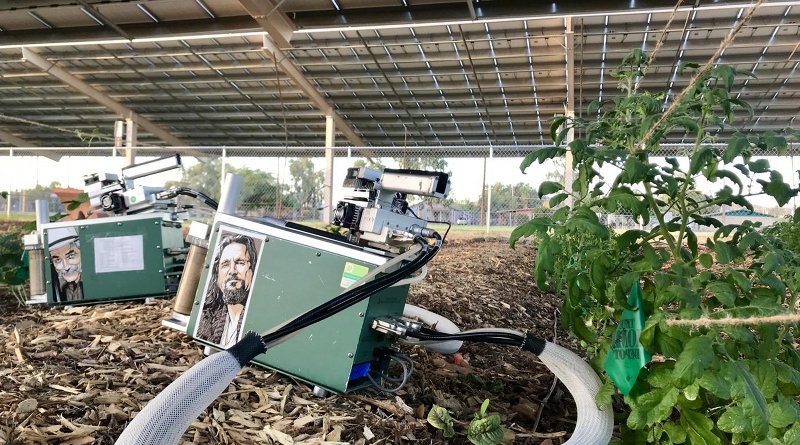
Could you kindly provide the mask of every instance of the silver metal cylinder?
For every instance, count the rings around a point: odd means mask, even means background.
[[[178,314],[187,315],[191,314],[192,306],[199,282],[204,262],[207,252],[207,248],[202,247],[195,245],[190,245],[186,261],[176,296],[173,310]]]
[[[237,207],[240,194],[243,183],[243,177],[232,173],[228,173],[222,186],[221,195],[217,212],[230,215],[234,215]]]
[[[41,295],[46,293],[45,283],[44,260],[44,252],[42,248],[28,249],[29,261],[30,296]]]
[[[35,208],[36,224],[37,232],[41,234],[42,228],[41,226],[50,222],[49,219],[49,202],[46,200],[35,200]]]

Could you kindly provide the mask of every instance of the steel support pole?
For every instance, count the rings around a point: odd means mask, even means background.
[[[566,73],[567,93],[567,98],[565,114],[570,121],[575,115],[574,109],[575,89],[574,66],[574,35],[571,16],[565,17],[565,30]],[[567,146],[565,155],[564,176],[564,188],[568,193],[572,192],[573,174],[573,157],[569,145],[574,139],[574,130],[570,129],[567,134],[564,142]],[[572,195],[570,194],[565,201],[566,205],[572,206],[573,200]]]
[[[221,173],[220,175],[221,187],[223,187],[226,181],[227,171],[226,159],[227,155],[227,148],[224,146],[222,147],[220,163],[221,161]]]
[[[12,183],[14,175],[10,174],[8,176],[8,186],[6,200],[7,207],[6,210],[6,218],[10,219],[11,206],[12,200]],[[12,147],[9,151],[9,167],[10,169],[13,161],[13,155],[14,151]]]
[[[490,230],[491,224],[492,191],[492,186],[490,174],[491,174],[491,165],[487,168],[485,163],[484,183],[485,182],[487,189],[486,219],[486,233],[488,234]],[[489,157],[484,159],[486,164],[491,161],[493,157],[493,148],[490,144],[489,149]],[[487,170],[489,175],[487,178]]]
[[[326,124],[325,141],[325,161],[324,184],[324,202],[322,219],[325,224],[330,224],[331,220],[331,215],[333,207],[333,179],[334,157],[335,135],[335,124],[333,115],[325,115]]]
[[[137,126],[136,122],[132,119],[129,118],[125,120],[126,137],[125,135],[125,147],[126,165],[130,166],[135,164],[136,152],[135,148],[137,145]]]

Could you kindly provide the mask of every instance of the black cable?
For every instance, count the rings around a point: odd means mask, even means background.
[[[205,194],[199,191],[194,190],[187,187],[177,187],[172,190],[177,194],[193,197],[200,200],[213,209],[217,210],[219,205],[217,201]]]
[[[473,341],[521,346],[525,342],[525,337],[514,334],[499,331],[495,332],[488,331],[486,332],[464,333],[456,333],[452,334],[440,333],[410,332],[406,335],[424,341],[449,341],[453,340],[468,341]]]
[[[281,338],[329,317],[351,306],[375,293],[382,291],[420,269],[435,256],[441,245],[442,237],[434,232],[434,237],[437,243],[431,247],[423,238],[416,238],[423,247],[422,254],[396,271],[389,273],[361,286],[346,292],[327,302],[304,313],[274,332],[262,335],[262,342],[267,345]]]
[[[421,218],[415,213],[411,207],[406,208],[415,218],[426,221],[428,223],[445,224],[448,226],[447,229],[442,237],[443,242],[446,238],[452,226],[451,222],[444,221],[426,220]]]

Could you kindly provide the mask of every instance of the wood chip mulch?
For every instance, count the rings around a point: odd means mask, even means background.
[[[564,442],[574,426],[575,408],[569,394],[559,384],[552,392],[553,375],[531,355],[506,346],[467,344],[458,355],[445,356],[422,349],[403,346],[403,352],[413,357],[415,372],[405,388],[393,395],[369,390],[321,399],[312,395],[310,385],[262,368],[246,367],[227,390],[197,419],[183,437],[185,444],[356,444],[443,443],[466,444],[466,426],[485,398],[490,399],[489,411],[500,413],[507,443],[556,445]],[[19,444],[61,443],[71,445],[112,444],[130,420],[143,406],[178,376],[204,357],[201,348],[182,334],[160,326],[171,310],[171,301],[115,303],[70,307],[19,307],[11,295],[0,295],[0,338],[5,340],[0,352],[0,443]],[[464,329],[483,327],[511,327],[565,343],[566,335],[555,329],[559,299],[534,287],[532,277],[534,248],[520,244],[515,251],[499,240],[449,242],[429,266],[428,277],[412,287],[409,302],[444,315]],[[433,403],[446,407],[456,421],[456,437],[447,440],[424,420]]]

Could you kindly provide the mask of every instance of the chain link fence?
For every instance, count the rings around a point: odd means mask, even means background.
[[[409,197],[410,206],[420,218],[448,223],[458,232],[510,234],[513,228],[535,217],[552,215],[548,199],[537,196],[538,185],[543,181],[564,182],[564,161],[560,159],[532,165],[524,174],[519,167],[524,155],[538,147],[468,147],[344,148],[338,147],[334,150],[333,187],[333,207],[349,193],[342,185],[347,168],[357,166],[435,170],[451,173],[451,192],[447,199]],[[324,202],[325,180],[325,148],[193,147],[179,150],[184,153],[182,168],[136,179],[135,185],[158,187],[177,185],[187,186],[218,199],[225,173],[237,173],[245,179],[236,213],[246,216],[266,216],[305,222],[322,221],[331,211]],[[36,199],[48,200],[51,213],[65,211],[60,197],[65,189],[83,191],[83,175],[95,173],[118,173],[127,164],[123,152],[110,148],[82,148],[73,149],[21,149],[0,157],[0,189],[6,197],[0,200],[0,218],[33,219]],[[794,156],[777,157],[777,153],[763,153],[788,181],[797,187],[797,176]],[[603,214],[605,224],[614,229],[644,228],[632,217],[623,213]],[[662,158],[654,158],[655,163],[664,163],[667,156],[676,157],[683,166],[688,166],[687,147],[665,146]],[[174,154],[163,148],[136,148],[136,163]],[[796,200],[781,209],[771,208],[768,202],[756,202],[758,212],[774,217],[796,208]],[[197,204],[192,212],[195,217],[209,216],[211,212],[189,198],[182,198],[184,204]],[[718,184],[702,184],[711,192],[719,188]]]

